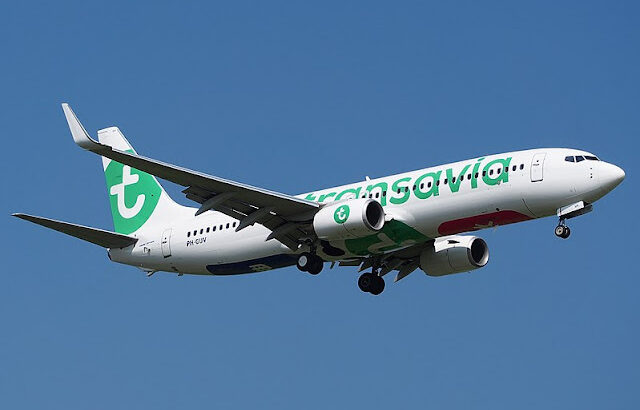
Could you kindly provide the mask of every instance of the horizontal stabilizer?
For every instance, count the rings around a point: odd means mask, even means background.
[[[106,248],[124,248],[137,242],[137,238],[108,231],[51,219],[19,213],[16,213],[11,215],[60,232]]]

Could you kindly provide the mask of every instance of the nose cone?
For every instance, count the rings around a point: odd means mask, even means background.
[[[621,183],[625,177],[625,172],[619,167],[615,165],[607,163],[603,163],[599,178],[600,180],[601,189],[608,193]]]

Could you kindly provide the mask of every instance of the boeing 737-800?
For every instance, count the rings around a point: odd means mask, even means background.
[[[620,184],[626,175],[622,169],[582,150],[559,148],[533,149],[479,157],[463,161],[292,196],[212,176],[138,155],[117,127],[98,130],[97,140],[91,138],[67,103],[62,108],[74,140],[81,148],[102,156],[115,232],[24,214],[13,214],[18,217],[107,248],[109,258],[113,261],[138,267],[150,275],[160,270],[179,274],[230,275],[258,272],[295,265],[303,271],[318,275],[326,262],[355,267],[364,272],[358,279],[360,290],[378,295],[384,290],[386,274],[396,270],[395,282],[420,269],[432,277],[476,270],[488,264],[489,254],[487,243],[477,236],[460,234],[554,215],[559,219],[554,234],[566,239],[571,232],[565,221],[591,211],[593,204]],[[158,182],[156,177],[184,186],[184,194],[199,207],[186,207],[173,201]]]

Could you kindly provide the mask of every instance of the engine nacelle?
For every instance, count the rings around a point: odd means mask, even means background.
[[[489,257],[489,251],[486,242],[482,239],[475,236],[469,236],[455,235],[436,239],[433,245],[426,248],[420,253],[420,267],[428,276],[440,276],[471,271],[484,266],[488,263]]]
[[[336,240],[357,238],[373,234],[379,231],[383,227],[385,220],[385,214],[381,204],[371,199],[353,199],[345,201],[339,202],[326,205],[317,212],[313,220],[313,227],[318,238],[328,240]]]

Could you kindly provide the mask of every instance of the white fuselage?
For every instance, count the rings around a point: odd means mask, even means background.
[[[388,220],[381,231],[364,238],[331,242],[317,250],[324,260],[341,260],[400,249],[443,236],[554,215],[559,208],[581,201],[593,204],[619,183],[621,170],[614,165],[593,159],[570,162],[564,159],[568,156],[593,156],[581,150],[552,148],[520,151],[488,156],[307,193],[298,197],[324,203],[367,197],[381,202]],[[295,254],[304,250],[293,251],[275,239],[266,240],[271,231],[261,225],[256,224],[236,232],[237,220],[218,212],[209,211],[195,217],[195,208],[183,207],[163,228],[137,235],[140,240],[129,248],[109,250],[109,256],[114,261],[137,266],[149,271],[165,271],[195,274],[234,274],[254,272],[295,264]]]

